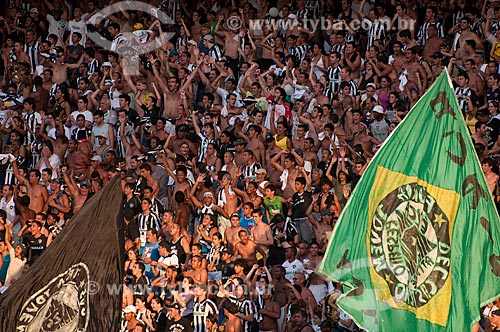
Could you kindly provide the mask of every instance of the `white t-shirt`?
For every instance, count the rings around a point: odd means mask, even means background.
[[[71,20],[68,25],[71,34],[69,40],[69,44],[73,46],[72,38],[71,40],[71,35],[75,32],[81,33],[82,37],[82,38],[79,43],[80,45],[85,46],[87,31],[87,26],[82,18],[80,21],[78,22],[74,20]]]
[[[52,175],[51,179],[57,179],[58,177],[58,172],[60,164],[60,160],[59,157],[55,154],[53,154],[48,160],[52,169]],[[43,169],[48,168],[48,166],[43,158],[41,158],[39,171],[41,172]]]
[[[303,263],[296,259],[290,263],[287,259],[282,265],[282,267],[285,268],[286,272],[285,278],[291,282],[293,283],[293,277],[295,273],[298,273],[304,271],[304,268]]]
[[[26,262],[26,259],[22,260],[16,257],[15,256],[14,248],[13,247],[9,253],[11,258],[9,266],[7,271],[5,283],[5,286],[10,286],[14,279],[14,281],[20,278]]]
[[[0,209],[6,211],[7,215],[7,219],[9,222],[13,222],[16,216],[15,209],[15,205],[13,197],[8,201],[7,201],[5,197],[1,197],[3,198],[0,201]]]
[[[72,112],[71,114],[76,122],[77,118],[77,116],[81,114],[84,115],[85,119],[85,121],[92,123],[94,122],[93,116],[91,112],[87,110],[86,110],[82,112],[76,111]]]

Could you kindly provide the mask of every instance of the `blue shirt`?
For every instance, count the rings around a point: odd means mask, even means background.
[[[156,261],[160,258],[160,255],[158,249],[158,242],[153,244],[154,243],[148,243],[147,241],[143,247],[141,247],[140,253],[144,261],[147,258],[149,258]],[[155,277],[152,272],[151,265],[149,264],[145,264],[145,275],[151,282]]]
[[[4,256],[3,257],[3,262],[2,266],[0,270],[0,280],[2,283],[2,285],[5,281],[8,268],[10,264],[10,253],[8,253]]]
[[[251,233],[251,229],[256,226],[253,217],[249,218],[246,218],[243,214],[240,218],[240,226],[246,229],[249,235]]]

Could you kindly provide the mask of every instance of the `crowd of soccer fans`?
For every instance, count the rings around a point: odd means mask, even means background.
[[[500,196],[497,156],[500,151],[500,33],[500,1],[356,0],[248,0],[161,0],[126,2],[102,0],[10,0],[0,3],[0,182],[2,186],[0,209],[0,280],[3,292],[37,260],[89,198],[115,176],[121,176],[127,260],[124,265],[123,318],[122,331],[215,332],[308,332],[357,331],[356,323],[335,304],[343,289],[317,272],[334,225],[373,155],[442,71],[447,67],[455,86],[455,91],[495,202]],[[500,326],[500,303],[493,303],[481,310],[483,319],[476,329]]]

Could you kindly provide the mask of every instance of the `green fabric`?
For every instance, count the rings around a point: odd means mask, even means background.
[[[346,293],[339,300],[339,306],[354,319],[357,324],[369,331],[470,331],[472,323],[479,320],[479,308],[500,295],[500,235],[499,218],[457,101],[448,74],[444,71],[378,151],[360,180],[339,219],[319,270],[333,280],[343,282]]]

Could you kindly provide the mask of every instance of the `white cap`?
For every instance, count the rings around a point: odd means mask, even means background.
[[[384,114],[384,110],[382,106],[378,105],[374,106],[374,107],[372,111],[375,113]]]
[[[125,313],[136,313],[136,309],[134,305],[129,305],[122,311]]]

